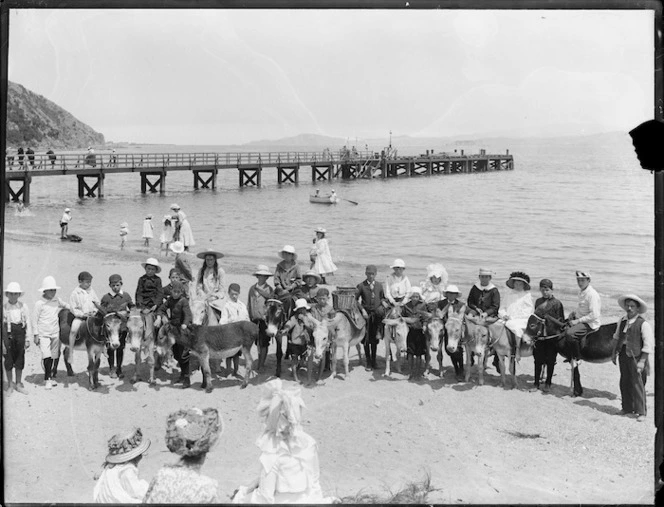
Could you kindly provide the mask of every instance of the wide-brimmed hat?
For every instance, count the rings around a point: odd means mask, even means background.
[[[55,278],[52,276],[48,276],[44,278],[42,283],[42,287],[37,290],[41,292],[48,290],[56,290],[61,288],[56,284]]]
[[[316,272],[312,270],[308,270],[305,274],[302,275],[302,279],[304,280],[308,277],[313,277],[316,279],[316,283],[320,283],[322,280],[322,279]]]
[[[64,212],[71,212],[70,208],[66,208],[65,207]]]
[[[273,274],[266,265],[258,265],[254,273],[253,272],[253,276],[273,276]]]
[[[20,283],[14,282],[10,282],[7,286],[5,290],[5,293],[16,293],[21,294],[23,293],[19,284]]]
[[[217,259],[224,257],[224,254],[220,252],[211,250],[207,250],[197,254],[197,257],[204,260],[207,255],[213,255]]]
[[[171,210],[179,210],[181,209],[179,205],[175,203],[173,203],[170,207]]]
[[[278,252],[278,256],[282,258],[283,260],[283,253],[290,253],[294,255],[294,259],[296,260],[297,259],[297,255],[293,246],[291,245],[286,245]]]
[[[207,453],[217,441],[219,437],[223,432],[223,424],[218,411],[212,407],[202,410],[198,408],[192,408],[187,410],[182,409],[170,414],[167,419],[166,444],[169,450],[181,456],[190,457],[196,457]]]
[[[119,434],[115,435],[109,439],[108,444],[109,453],[106,458],[106,462],[115,464],[128,462],[144,453],[150,447],[151,441],[143,436],[140,428],[135,428],[127,434]]]
[[[511,289],[515,288],[514,287],[514,281],[522,281],[525,285],[525,290],[530,290],[530,276],[523,272],[512,272],[509,279],[506,281],[506,285]]]
[[[422,296],[422,290],[420,287],[416,286],[413,287],[412,286],[409,294],[411,297],[413,294],[417,294],[421,296]]]
[[[391,268],[399,267],[401,268],[405,268],[406,266],[405,262],[402,259],[398,258],[394,260],[394,261],[390,267]]]
[[[310,305],[308,303],[305,298],[300,298],[295,301],[295,305],[294,310],[296,311],[303,308],[308,309],[310,309]]]
[[[444,292],[446,294],[451,293],[460,294],[460,292],[457,286],[455,285],[448,285]]]
[[[319,228],[316,228],[315,232],[318,233],[326,234],[326,229],[322,227],[317,227]]]
[[[175,241],[169,245],[169,247],[173,252],[177,254],[182,253],[185,251],[184,243],[180,241]]]
[[[646,313],[648,309],[647,304],[638,296],[634,294],[626,294],[619,297],[617,301],[620,307],[624,310],[626,310],[625,304],[626,300],[631,300],[637,302],[639,306],[638,313],[641,314]]]
[[[587,271],[583,271],[577,270],[575,274],[576,274],[576,278],[585,278],[590,279],[591,277],[590,273]]]
[[[156,270],[157,273],[161,272],[161,267],[158,260],[154,258],[148,258],[145,262],[140,264],[145,268],[148,265],[155,266]]]

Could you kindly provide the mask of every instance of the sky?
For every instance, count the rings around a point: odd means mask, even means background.
[[[255,140],[274,139],[308,133],[348,138],[387,138],[389,134],[417,136],[495,135],[532,136],[578,135],[630,129],[653,116],[653,11],[467,10],[44,10],[11,11],[9,38],[9,79],[49,99],[114,142],[194,144],[237,144]]]

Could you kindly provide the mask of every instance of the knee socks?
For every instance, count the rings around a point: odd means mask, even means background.
[[[50,379],[51,377],[51,371],[53,363],[53,359],[51,358],[45,358],[47,359],[43,359],[44,370],[44,379],[45,381]]]

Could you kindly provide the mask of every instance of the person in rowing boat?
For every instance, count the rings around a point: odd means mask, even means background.
[[[576,278],[580,291],[579,291],[577,308],[568,316],[568,323],[570,327],[564,332],[573,348],[572,358],[577,360],[580,358],[581,342],[589,333],[600,328],[601,298],[597,291],[590,284],[590,273],[583,271],[576,271]]]
[[[564,311],[562,303],[554,296],[553,289],[553,282],[549,279],[541,279],[539,286],[542,297],[538,298],[535,303],[535,315],[540,318],[545,320],[545,337],[554,336],[559,333],[564,324]],[[547,375],[543,391],[548,392],[550,388],[557,355],[556,343],[555,339],[544,339],[536,342],[533,353],[534,359],[534,384],[533,391],[537,391],[540,387],[540,380],[542,367],[545,363]]]

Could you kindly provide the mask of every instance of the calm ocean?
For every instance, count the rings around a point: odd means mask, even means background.
[[[225,252],[227,261],[251,269],[258,263],[277,264],[276,252],[285,244],[293,244],[299,253],[301,266],[308,267],[308,252],[316,226],[326,227],[333,258],[342,273],[360,282],[366,263],[377,263],[382,279],[394,257],[404,258],[411,282],[423,280],[427,263],[443,262],[451,279],[466,295],[481,266],[495,270],[494,280],[501,290],[511,270],[525,270],[531,277],[536,292],[538,279],[552,278],[557,293],[569,312],[576,296],[575,269],[590,270],[595,288],[601,293],[606,315],[619,315],[615,297],[630,290],[653,303],[653,176],[639,167],[628,134],[548,140],[526,140],[461,146],[469,154],[484,148],[490,153],[504,153],[507,148],[515,159],[515,171],[480,174],[318,183],[323,192],[333,187],[341,197],[359,202],[325,206],[308,203],[308,196],[312,189],[309,167],[301,171],[299,185],[276,185],[276,169],[263,170],[263,188],[238,188],[237,170],[222,171],[217,190],[193,190],[193,176],[185,172],[168,173],[166,194],[141,195],[139,174],[114,174],[106,177],[104,199],[78,199],[75,176],[33,178],[31,216],[16,216],[10,207],[6,213],[6,230],[58,238],[61,210],[68,205],[74,211],[70,231],[83,237],[86,248],[119,246],[119,224],[129,222],[129,250],[141,250],[142,218],[153,213],[156,245],[161,231],[161,218],[176,201],[190,220],[197,243],[194,252],[208,246]],[[225,146],[136,147],[126,151],[192,151],[238,151]],[[423,149],[399,150],[403,154],[424,153]],[[452,151],[455,146],[435,146],[436,150]]]

